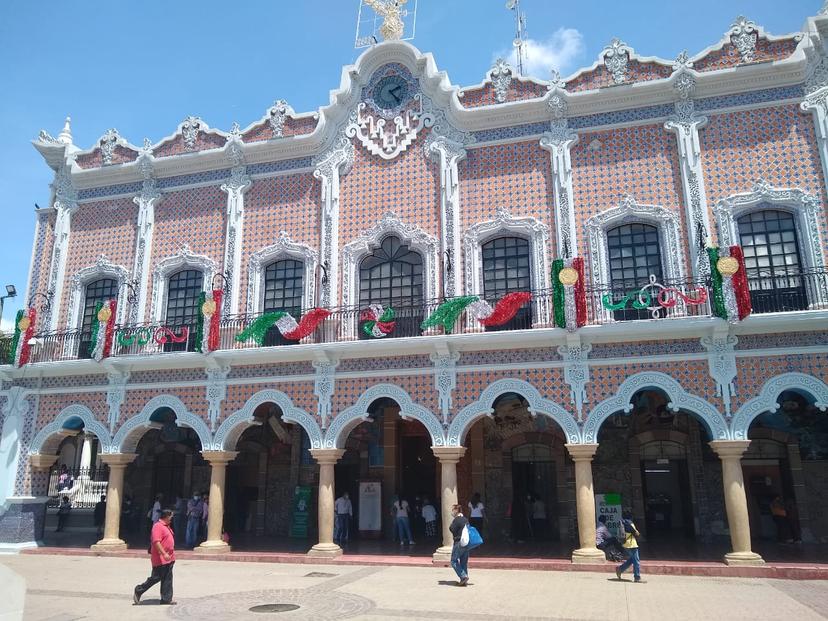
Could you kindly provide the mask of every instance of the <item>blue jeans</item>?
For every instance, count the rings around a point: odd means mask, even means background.
[[[186,531],[186,546],[192,548],[198,543],[198,539],[201,522],[200,518],[196,517],[190,517],[188,519]]]
[[[347,543],[349,538],[349,524],[350,514],[336,514],[334,538],[334,543]]]
[[[411,543],[412,539],[409,518],[407,517],[397,517],[396,519],[397,533],[401,544],[405,542],[406,543]]]
[[[468,570],[469,548],[461,546],[459,542],[455,542],[453,545],[451,557],[451,565],[460,579],[468,578]]]
[[[640,579],[640,565],[639,548],[624,548],[625,551],[628,556],[628,559],[618,567],[618,571],[622,573],[632,565],[635,580]]]

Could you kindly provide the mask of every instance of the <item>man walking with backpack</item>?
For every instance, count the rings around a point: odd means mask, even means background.
[[[616,575],[620,581],[622,573],[631,566],[633,567],[634,581],[637,583],[641,582],[639,549],[638,547],[637,538],[640,534],[632,520],[632,514],[628,511],[624,511],[622,523],[625,535],[625,539],[622,545],[629,558],[616,569]]]

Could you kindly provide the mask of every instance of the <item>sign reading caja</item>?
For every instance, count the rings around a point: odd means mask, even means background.
[[[623,539],[621,495],[616,493],[609,493],[605,494],[595,494],[596,515],[596,519],[602,515],[606,515],[606,525],[609,531],[620,539]]]

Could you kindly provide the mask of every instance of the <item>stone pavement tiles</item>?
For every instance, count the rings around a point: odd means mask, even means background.
[[[157,586],[148,593],[139,607],[131,604],[132,587],[147,577],[150,568],[148,559],[40,555],[0,556],[0,564],[25,578],[25,619],[36,621],[70,621],[82,619],[102,619],[122,621],[163,618],[220,621],[235,619],[325,620],[347,619],[376,621],[382,619],[499,621],[508,619],[547,620],[583,619],[590,620],[742,620],[795,618],[799,621],[828,619],[828,591],[826,582],[671,576],[648,576],[646,585],[615,581],[614,574],[509,570],[472,570],[469,588],[454,587],[454,575],[449,568],[320,565],[227,562],[186,560],[175,563],[175,607],[160,608]],[[252,606],[289,603],[298,609],[263,614],[248,611]]]

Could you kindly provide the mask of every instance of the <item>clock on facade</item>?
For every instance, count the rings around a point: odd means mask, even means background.
[[[408,98],[408,84],[403,77],[396,75],[390,75],[381,79],[377,84],[373,93],[373,98],[378,107],[387,110],[400,107]]]

